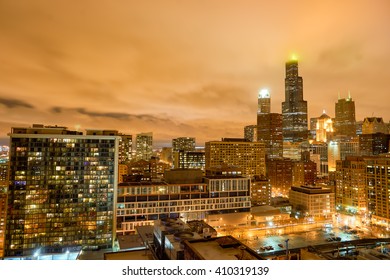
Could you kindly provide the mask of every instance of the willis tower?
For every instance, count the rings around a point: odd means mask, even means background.
[[[283,142],[300,142],[308,140],[308,126],[307,105],[307,101],[303,100],[303,82],[302,77],[298,76],[298,62],[296,59],[292,59],[286,63],[285,93],[285,100],[282,104],[283,132]]]

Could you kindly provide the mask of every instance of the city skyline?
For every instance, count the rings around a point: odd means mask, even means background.
[[[385,102],[389,90],[386,82],[389,78],[390,40],[385,27],[390,25],[390,2],[378,0],[375,5],[368,1],[349,1],[326,3],[303,1],[296,3],[272,4],[265,1],[250,1],[244,4],[237,1],[209,1],[205,4],[195,1],[165,1],[158,3],[127,1],[115,3],[104,1],[97,3],[93,1],[52,3],[48,1],[0,1],[0,42],[3,50],[0,54],[0,138],[7,139],[12,126],[23,126],[35,123],[66,126],[70,129],[115,129],[128,134],[136,134],[152,131],[156,145],[168,145],[174,137],[195,137],[198,144],[227,137],[243,137],[244,126],[256,123],[258,90],[268,88],[271,95],[271,112],[280,113],[284,94],[285,63],[295,52],[299,63],[299,74],[303,79],[303,94],[308,103],[308,117],[320,117],[324,108],[331,117],[335,117],[335,105],[339,95],[346,99],[349,91],[356,104],[356,121],[373,116],[382,117],[386,123],[390,120],[390,114]]]

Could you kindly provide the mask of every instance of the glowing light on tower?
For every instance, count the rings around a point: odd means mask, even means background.
[[[259,91],[259,96],[257,97],[262,98],[270,98],[270,94],[268,89],[264,88]]]

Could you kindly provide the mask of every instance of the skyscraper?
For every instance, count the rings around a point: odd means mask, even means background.
[[[30,128],[13,128],[10,134],[10,163],[7,222],[5,244],[5,257],[30,257],[35,255],[39,250],[40,254],[50,253],[63,253],[78,246],[86,246],[104,248],[112,248],[115,238],[115,206],[117,184],[118,146],[119,139],[111,133],[93,131],[84,135],[80,132],[67,130],[67,127],[49,127],[41,125],[35,125]]]
[[[257,114],[257,140],[265,143],[265,152],[267,158],[278,158],[283,157],[283,142],[282,119],[282,115],[278,113],[271,113],[265,114]]]
[[[266,89],[262,89],[259,91],[258,98],[258,114],[268,114],[271,112],[270,109],[271,108],[270,101],[270,94],[268,90]]]
[[[349,137],[353,137],[356,136],[356,125],[355,108],[355,104],[351,97],[349,93],[348,98],[344,99],[339,98],[337,103],[335,105],[335,121],[334,126],[336,135],[341,135]]]
[[[119,162],[122,163],[127,163],[131,161],[132,159],[132,145],[133,147],[132,135],[119,134],[120,137],[119,142]]]
[[[152,157],[153,149],[153,136],[152,132],[148,132],[150,133],[141,133],[136,135],[136,159],[139,160],[143,159],[144,160],[148,160]]]
[[[332,118],[327,115],[324,110],[324,112],[318,119],[317,117],[316,132],[316,141],[321,142],[325,142],[329,141],[332,136],[334,131],[333,128],[333,123]]]
[[[285,93],[285,100],[282,104],[283,128],[283,141],[288,142],[300,142],[308,139],[308,126],[307,103],[303,98],[303,81],[302,77],[298,76],[298,62],[295,58],[286,63]]]
[[[265,143],[266,152],[266,158],[277,158],[283,156],[283,143],[282,120],[282,115],[277,113],[271,113],[270,102],[270,94],[267,89],[263,89],[259,91],[258,101],[257,126],[253,126],[257,129],[257,135],[256,140]]]

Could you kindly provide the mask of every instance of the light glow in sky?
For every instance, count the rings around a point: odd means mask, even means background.
[[[390,72],[390,37],[387,28],[390,24],[390,1],[380,0],[374,2],[367,0],[323,1],[303,0],[299,1],[219,0],[202,1],[192,0],[183,1],[173,0],[152,1],[120,0],[116,1],[104,0],[65,1],[39,0],[0,0],[0,137],[6,138],[11,126],[28,125],[34,123],[67,126],[71,129],[116,129],[124,133],[133,134],[152,131],[157,144],[170,143],[173,137],[196,137],[197,145],[204,145],[204,141],[219,140],[223,137],[243,137],[243,127],[256,123],[258,89],[267,87],[272,94],[271,112],[280,112],[284,96],[285,63],[293,49],[299,56],[299,75],[303,77],[304,99],[308,101],[309,117],[319,117],[324,107],[330,116],[334,118],[334,107],[338,97],[347,98],[349,89],[355,102],[357,121],[373,114],[389,122],[390,112],[388,103]]]

